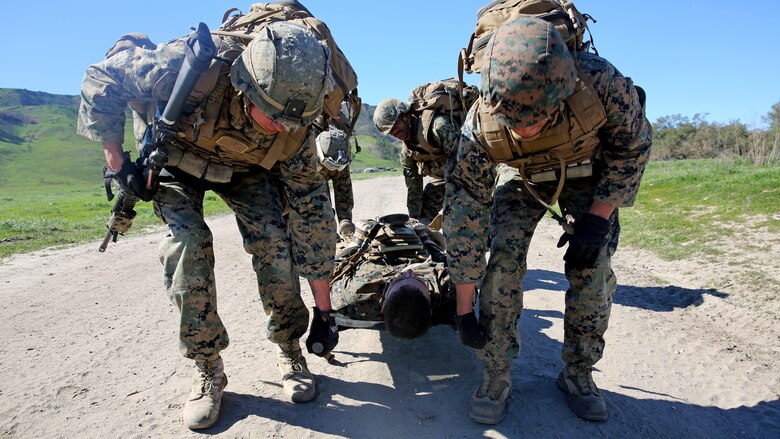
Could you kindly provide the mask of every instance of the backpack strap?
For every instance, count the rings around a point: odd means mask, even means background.
[[[305,127],[291,131],[285,130],[277,134],[275,139],[265,156],[262,160],[259,165],[265,169],[269,170],[281,159],[290,157],[299,147],[308,130]]]

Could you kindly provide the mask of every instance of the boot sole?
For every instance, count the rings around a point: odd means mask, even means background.
[[[562,375],[559,375],[556,381],[558,388],[567,395],[567,404],[572,411],[579,417],[587,421],[591,421],[602,422],[608,420],[608,414],[606,413],[603,415],[595,415],[584,413],[579,413],[573,408],[572,403],[572,397],[568,390],[568,388],[565,383]]]

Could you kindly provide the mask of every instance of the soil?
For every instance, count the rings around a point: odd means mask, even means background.
[[[378,330],[343,330],[333,365],[315,356],[306,356],[320,392],[314,403],[287,403],[281,391],[272,345],[264,337],[265,318],[256,291],[256,280],[232,216],[218,216],[207,220],[215,236],[220,313],[230,333],[231,346],[222,353],[229,380],[219,422],[211,429],[193,433],[184,426],[180,414],[194,374],[194,363],[179,356],[177,344],[177,311],[165,295],[156,245],[166,231],[160,226],[131,234],[99,254],[99,242],[14,256],[0,263],[0,357],[0,374],[5,380],[0,389],[0,436],[16,438],[80,437],[119,438],[198,437],[204,435],[233,438],[322,437],[379,438],[434,437],[473,437],[780,438],[780,324],[777,311],[777,269],[760,271],[763,287],[757,292],[750,275],[768,259],[778,263],[778,236],[768,236],[770,247],[740,248],[738,259],[666,262],[645,251],[621,247],[613,261],[620,285],[615,296],[604,358],[593,375],[608,403],[609,421],[591,424],[575,417],[554,382],[563,365],[560,359],[564,295],[567,285],[562,273],[562,251],[554,246],[561,231],[553,222],[543,221],[534,237],[525,282],[525,308],[521,318],[522,350],[512,367],[513,389],[505,421],[495,426],[478,425],[468,418],[467,402],[481,380],[481,367],[472,350],[464,347],[451,327],[434,327],[424,336],[413,341],[397,340]],[[355,181],[355,219],[405,211],[405,190],[401,176]],[[304,298],[312,305],[311,293],[306,289]]]

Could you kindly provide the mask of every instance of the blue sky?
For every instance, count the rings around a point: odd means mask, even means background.
[[[754,0],[741,6],[733,1],[713,0],[706,2],[687,0],[579,0],[574,3],[599,21],[590,25],[599,53],[648,92],[648,118],[679,114],[690,117],[697,113],[708,113],[707,120],[724,123],[738,119],[749,126],[762,126],[761,119],[780,98],[780,52],[775,31],[780,13],[780,0]],[[0,74],[0,88],[19,88],[61,94],[77,95],[85,67],[100,59],[121,33],[146,32],[154,42],[162,42],[188,33],[199,20],[214,28],[218,26],[224,11],[234,6],[247,11],[251,2],[217,1],[200,2],[172,0],[118,2],[86,0],[67,2],[46,0],[29,5],[23,2],[5,2],[0,20],[0,33],[6,54]],[[419,84],[456,75],[457,53],[467,42],[475,23],[477,10],[489,0],[397,0],[393,1],[349,0],[301,0],[317,16],[325,21],[359,75],[359,89],[364,102],[375,105],[384,97],[406,98],[410,90]],[[479,78],[472,76],[466,81],[477,84]]]

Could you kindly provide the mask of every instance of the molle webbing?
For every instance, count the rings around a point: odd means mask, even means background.
[[[494,161],[507,164],[520,169],[521,165],[527,173],[543,169],[560,166],[561,161],[566,165],[583,161],[593,156],[599,144],[597,132],[606,122],[606,111],[594,88],[586,81],[578,78],[575,92],[565,100],[564,109],[557,122],[543,131],[539,136],[531,140],[517,139],[510,130],[498,123],[489,113],[481,101],[475,115],[479,118],[480,134],[489,155]]]
[[[302,145],[309,130],[305,127],[290,131],[286,130],[278,134],[270,146],[256,138],[250,138],[241,129],[251,122],[243,107],[241,97],[233,93],[229,77],[230,65],[216,59],[209,68],[200,78],[187,101],[188,115],[182,116],[175,126],[178,132],[177,142],[182,148],[191,149],[200,157],[208,157],[210,161],[229,166],[259,166],[269,170],[276,163],[290,158]],[[199,160],[195,160],[199,163],[192,163],[193,171],[197,171],[203,167]],[[186,154],[180,168],[187,167],[186,159],[192,158]],[[219,55],[234,57],[238,53],[232,52]]]

